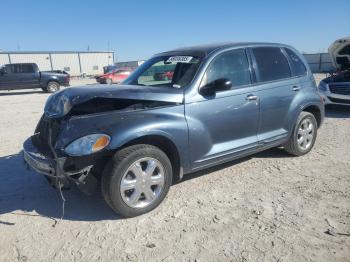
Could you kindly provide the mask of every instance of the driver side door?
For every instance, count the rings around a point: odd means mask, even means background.
[[[231,81],[233,87],[229,90],[223,91],[218,91],[213,95],[203,95],[199,93],[192,99],[185,104],[185,113],[189,129],[189,140],[192,169],[196,170],[222,162],[228,161],[243,154],[248,151],[252,151],[257,148],[258,142],[257,136],[259,120],[259,110],[258,99],[254,94],[254,88],[251,84],[251,79],[250,68],[245,49],[234,49],[219,54],[212,60],[207,69],[202,80],[201,87],[220,79],[226,79]]]
[[[14,65],[9,65],[6,65],[2,68],[0,76],[0,89],[3,90],[8,90],[15,89],[17,84],[17,78],[15,74],[13,72]]]

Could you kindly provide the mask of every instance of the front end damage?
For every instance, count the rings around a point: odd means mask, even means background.
[[[85,155],[71,155],[66,152],[66,147],[75,140],[88,135],[99,133],[112,135],[115,130],[123,130],[127,129],[126,122],[130,127],[131,121],[126,121],[126,114],[131,115],[135,122],[139,122],[141,114],[135,113],[142,111],[179,104],[183,103],[183,95],[181,91],[166,92],[158,88],[153,89],[128,86],[111,86],[103,88],[97,86],[79,87],[67,89],[52,95],[48,100],[45,106],[45,112],[39,122],[33,135],[24,142],[23,147],[24,160],[27,166],[46,177],[52,186],[59,188],[68,188],[73,182],[79,189],[88,194],[93,192],[100,177],[104,167],[116,148],[106,148],[98,152]]]
[[[75,157],[75,158],[63,155],[54,149],[55,142],[59,130],[59,126],[56,120],[48,118],[44,115],[40,120],[35,132],[35,134],[26,140],[23,145],[23,155],[26,165],[38,173],[44,175],[51,185],[56,188],[69,188],[72,183],[78,186],[85,193],[90,194],[94,190],[97,181],[95,176],[91,174],[91,172],[95,164],[95,159],[91,159],[91,157],[79,158]]]

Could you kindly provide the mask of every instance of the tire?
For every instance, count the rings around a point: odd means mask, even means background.
[[[300,113],[293,129],[293,131],[288,141],[284,146],[284,149],[289,153],[296,156],[301,156],[306,154],[311,151],[313,147],[316,140],[317,134],[317,122],[313,114],[304,111]],[[312,133],[312,137],[310,136]],[[303,141],[304,143],[300,142]]]
[[[112,83],[112,79],[108,78],[106,80],[106,84],[107,84],[111,85]]]
[[[60,90],[60,84],[57,82],[53,81],[49,81],[47,84],[47,85],[44,91],[48,93],[53,93]]]
[[[165,153],[158,148],[151,145],[140,144],[125,148],[115,153],[103,172],[101,182],[103,196],[108,205],[120,216],[128,218],[138,216],[149,212],[158,206],[165,198],[172,182],[172,168],[170,160]],[[155,166],[154,170],[147,173],[147,170],[151,170]],[[141,171],[141,173],[132,170]]]

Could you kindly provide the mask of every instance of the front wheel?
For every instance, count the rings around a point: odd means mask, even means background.
[[[296,124],[290,137],[288,141],[284,146],[285,150],[289,153],[296,156],[300,156],[306,154],[311,151],[314,145],[317,135],[317,122],[313,114],[304,111],[300,113],[300,114],[296,122]]]
[[[110,161],[103,173],[102,178],[102,193],[104,198],[108,204],[115,212],[124,217],[134,217],[149,212],[158,206],[166,196],[170,187],[172,179],[172,167],[169,159],[165,153],[155,146],[141,144],[128,147],[118,151]]]
[[[108,78],[106,80],[106,84],[112,85],[111,84],[113,83],[112,79]]]

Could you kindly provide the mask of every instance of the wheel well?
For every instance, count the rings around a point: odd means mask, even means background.
[[[59,81],[54,79],[51,79],[47,81],[46,85],[47,85],[51,82],[54,82],[60,85]]]
[[[320,109],[316,106],[309,106],[305,108],[302,110],[310,113],[313,114],[317,122],[317,126],[320,127],[321,123],[321,113]]]
[[[161,150],[167,155],[172,165],[173,173],[173,182],[177,181],[181,179],[180,168],[180,160],[179,153],[176,146],[175,145],[171,140],[165,137],[161,136],[153,135],[148,135],[150,136],[146,136],[135,139],[131,141],[130,141],[121,147],[126,147],[137,144],[147,144],[152,145],[159,148]]]

